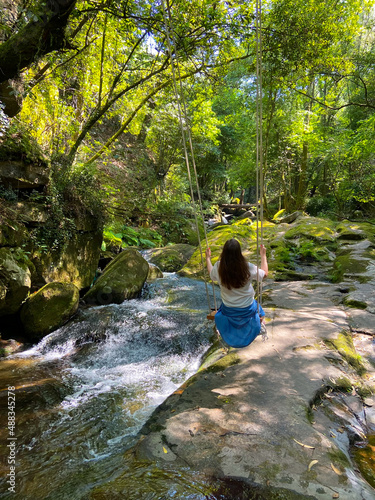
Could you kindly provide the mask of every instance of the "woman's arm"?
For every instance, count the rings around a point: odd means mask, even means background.
[[[208,271],[209,275],[210,274],[213,268],[211,261],[211,252],[210,248],[207,248],[205,252],[206,256],[206,264]]]
[[[265,278],[268,274],[268,265],[266,253],[266,248],[264,245],[260,245],[260,250],[261,264],[261,268],[265,273]]]

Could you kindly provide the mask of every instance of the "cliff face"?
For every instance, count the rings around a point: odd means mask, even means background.
[[[79,289],[88,288],[92,282],[98,265],[102,235],[94,216],[87,213],[71,220],[69,235],[64,244],[56,248],[38,240],[37,235],[53,230],[58,235],[60,229],[49,200],[45,193],[48,186],[50,169],[46,161],[11,157],[0,161],[0,252],[4,252],[4,258],[0,262],[0,316],[17,315],[24,299],[32,292],[51,282],[64,282],[73,284]]]

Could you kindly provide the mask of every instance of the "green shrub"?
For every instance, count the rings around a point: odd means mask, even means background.
[[[5,186],[1,185],[0,186],[0,198],[1,198],[7,201],[14,201],[18,199],[17,193],[13,190],[11,186],[10,185],[7,189]]]
[[[140,227],[139,229],[124,225],[120,227],[116,224],[108,228],[106,228],[103,233],[104,241],[103,240],[102,250],[104,251],[110,247],[114,247],[123,248],[129,246],[135,246],[143,248],[152,248],[163,245],[163,238],[158,232],[152,229]]]
[[[308,200],[305,210],[310,216],[321,216],[329,213],[334,211],[336,202],[334,196],[314,196]]]

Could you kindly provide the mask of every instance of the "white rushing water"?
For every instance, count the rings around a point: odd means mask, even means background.
[[[156,407],[160,404],[199,368],[201,358],[208,346],[213,326],[206,321],[207,304],[203,282],[168,275],[150,286],[146,297],[121,304],[94,307],[83,310],[75,320],[49,335],[31,349],[12,357],[14,361],[31,360],[34,372],[36,366],[43,378],[50,372],[62,385],[63,398],[48,411],[41,412],[35,425],[31,422],[23,429],[19,429],[19,458],[23,470],[20,474],[20,484],[31,497],[35,483],[48,491],[48,482],[54,477],[51,493],[55,492],[54,498],[68,498],[73,490],[77,499],[84,497],[76,491],[82,487],[81,468],[88,467],[86,474],[94,484],[106,477],[121,453],[131,445],[138,432]]]

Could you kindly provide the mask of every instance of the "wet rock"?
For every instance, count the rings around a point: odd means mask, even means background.
[[[6,340],[0,339],[0,357],[5,357],[14,353],[21,349],[23,344],[13,339]]]
[[[20,250],[15,250],[8,248],[0,248],[0,316],[13,314],[19,310],[23,302],[26,298],[29,292],[31,285],[31,275],[25,254]]]
[[[159,268],[159,267],[153,264],[149,263],[149,270],[147,278],[147,282],[151,282],[159,278],[163,278],[163,273]]]
[[[89,304],[98,304],[100,305],[114,303],[121,304],[124,300],[135,298],[139,295],[146,280],[149,270],[149,265],[139,252],[133,249],[127,248],[108,264],[104,271],[84,297],[84,301]]]
[[[60,327],[76,313],[79,303],[79,291],[77,287],[70,283],[62,283],[54,282],[46,285],[29,297],[22,307],[20,316],[26,335],[31,339],[35,341],[50,333]]]

